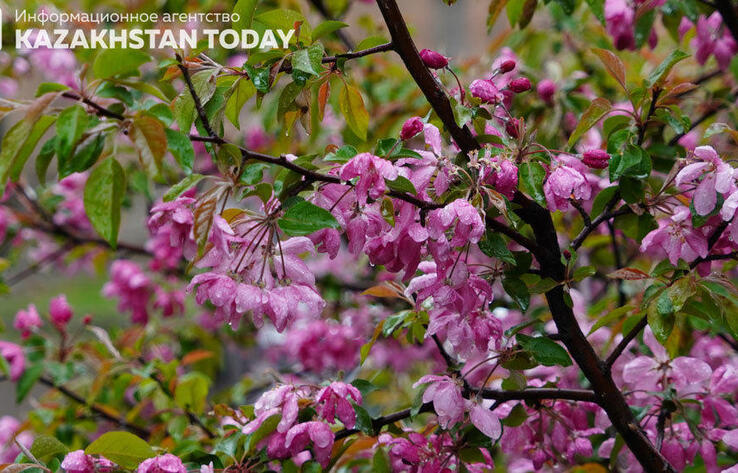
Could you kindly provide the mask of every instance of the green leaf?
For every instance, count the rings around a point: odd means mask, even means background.
[[[81,138],[89,123],[89,118],[85,110],[80,105],[75,105],[64,110],[59,114],[58,121],[56,128],[57,133],[56,146],[56,152],[59,157],[60,162],[68,160],[71,156],[77,143]]]
[[[327,20],[318,25],[312,32],[312,40],[315,41],[320,38],[324,36],[328,35],[336,31],[345,27],[349,26],[348,24],[340,21],[332,20]]]
[[[589,6],[591,11],[604,27],[606,23],[604,13],[604,0],[586,0],[586,2]]]
[[[141,50],[131,49],[102,49],[95,59],[93,66],[93,72],[96,77],[101,78],[107,78],[120,75],[126,76],[138,73],[138,68],[143,64],[152,60],[151,56]]]
[[[391,473],[390,461],[388,456],[386,452],[381,448],[377,448],[377,449],[373,456],[372,461],[372,471],[378,473]]]
[[[55,136],[47,140],[41,148],[37,157],[36,156],[35,165],[36,175],[41,185],[46,185],[46,176],[49,165],[55,154],[55,142],[56,138]]]
[[[44,366],[43,363],[36,363],[25,369],[23,373],[16,383],[16,403],[18,404],[22,403],[42,374],[44,370]]]
[[[232,86],[232,92],[226,104],[225,111],[225,115],[232,124],[238,129],[240,129],[239,117],[242,109],[247,100],[257,93],[253,83],[244,77],[240,77]]]
[[[167,193],[163,197],[163,201],[167,202],[171,201],[175,199],[184,192],[196,185],[199,181],[203,179],[208,176],[195,173],[187,176],[178,183],[171,187]]]
[[[308,235],[325,228],[338,228],[339,224],[329,211],[304,200],[288,208],[283,217],[278,220],[279,227],[289,236],[301,236]]]
[[[58,92],[62,91],[69,90],[69,87],[63,84],[47,82],[42,82],[37,88],[35,96],[38,97],[50,92]]]
[[[608,100],[603,98],[595,98],[582,115],[579,122],[569,138],[567,147],[572,148],[579,138],[611,110],[612,106]]]
[[[295,51],[292,56],[292,64],[293,70],[301,71],[311,75],[319,75],[322,69],[321,63],[324,50],[322,44],[318,43],[315,43],[308,48]]]
[[[578,282],[592,276],[597,272],[594,266],[583,266],[576,269],[573,274],[572,277],[573,280]]]
[[[50,126],[56,121],[56,117],[48,115],[43,115],[34,123],[22,146],[16,155],[10,170],[10,178],[14,181],[18,180],[24,167],[30,156],[33,152],[38,142]]]
[[[566,367],[573,364],[566,350],[555,342],[547,337],[533,337],[518,333],[515,338],[521,346],[527,351],[529,351],[537,362],[546,366],[553,366],[557,365]]]
[[[255,21],[261,23],[270,29],[280,29],[286,32],[291,29],[295,28],[295,23],[301,22],[299,39],[308,43],[311,41],[312,34],[311,27],[303,15],[293,10],[285,9],[273,9],[260,14],[255,17]],[[293,35],[290,41],[295,43],[297,35]]]
[[[649,76],[647,83],[648,88],[661,83],[666,78],[673,67],[675,65],[679,62],[689,57],[690,55],[677,49],[672,52]]]
[[[184,172],[187,175],[191,174],[195,155],[193,146],[188,136],[181,132],[170,128],[165,128],[165,133],[167,145],[167,149],[171,152],[177,162]]]
[[[610,186],[610,187],[603,189],[594,199],[590,216],[591,218],[595,218],[601,214],[605,209],[607,205],[612,199],[618,189],[618,186]]]
[[[174,401],[180,407],[186,410],[190,410],[197,414],[201,414],[205,407],[206,401],[210,386],[210,379],[205,375],[199,372],[190,372],[179,378],[174,394]]]
[[[134,469],[144,460],[155,456],[155,453],[148,443],[135,435],[124,431],[114,431],[105,433],[99,437],[85,449],[85,453],[89,455],[100,455],[110,460],[120,466],[127,469]]]
[[[496,258],[507,263],[515,265],[516,261],[513,254],[508,248],[505,239],[498,233],[487,230],[483,238],[479,241],[478,245],[481,251],[487,256]]]
[[[590,335],[600,328],[614,321],[619,319],[634,309],[634,307],[630,305],[626,305],[615,309],[611,311],[606,315],[598,319],[588,332],[588,336]]]
[[[60,179],[66,177],[76,172],[81,172],[85,171],[94,165],[104,148],[105,138],[101,133],[95,133],[82,141],[78,144],[71,158],[64,158],[60,157],[58,161],[58,171]]]
[[[545,206],[546,202],[545,195],[543,191],[543,182],[547,173],[542,166],[536,162],[527,162],[520,165],[519,170],[519,176],[522,186],[522,190],[535,200],[538,203]]]
[[[85,185],[83,198],[85,211],[91,223],[100,236],[104,239],[114,248],[116,247],[120,221],[120,210],[125,191],[125,176],[122,166],[112,157],[105,160],[91,172]]]
[[[232,28],[237,31],[245,30],[251,28],[258,0],[238,0],[232,12],[240,17],[237,21],[232,22]]]
[[[30,448],[30,452],[40,461],[44,461],[54,456],[68,453],[68,448],[62,443],[54,437],[47,435],[40,435],[35,438]]]
[[[133,120],[129,135],[138,153],[140,163],[145,171],[151,176],[155,176],[159,174],[161,170],[163,158],[168,148],[166,129],[161,121],[150,115],[140,113]]]
[[[369,121],[369,116],[364,104],[363,99],[358,89],[346,83],[339,95],[339,107],[349,127],[354,134],[363,141],[366,141]]]
[[[358,404],[353,405],[356,415],[356,428],[360,430],[363,433],[370,436],[374,435],[374,431],[372,419],[367,410]]]
[[[503,287],[507,293],[519,307],[522,312],[526,312],[529,306],[530,300],[530,295],[527,287],[522,280],[515,278],[508,277],[508,278],[503,279],[502,283]]]
[[[386,180],[387,186],[393,191],[404,193],[417,194],[415,187],[412,182],[408,179],[402,176],[398,176],[395,180]]]

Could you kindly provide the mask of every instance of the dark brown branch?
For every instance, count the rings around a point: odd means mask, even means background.
[[[393,46],[392,42],[389,42],[370,48],[365,49],[360,51],[344,53],[333,56],[327,56],[322,58],[321,62],[324,64],[334,64],[340,59],[345,59],[347,60],[359,58],[374,54],[393,50]],[[290,62],[285,61],[280,68],[280,72],[292,73],[292,66]]]
[[[176,59],[178,63],[178,67],[180,70],[187,87],[190,92],[198,115],[205,130],[209,137],[216,137],[217,135],[212,128],[205,112],[199,96],[198,95],[191,80],[187,67],[182,63],[182,59],[180,55],[176,53]]]
[[[148,429],[131,423],[127,421],[122,417],[116,417],[101,407],[94,404],[90,404],[81,396],[62,385],[58,385],[50,378],[43,376],[38,380],[43,384],[57,390],[65,396],[78,403],[87,407],[93,412],[103,418],[120,426],[129,431],[146,439],[150,437],[151,433]]]
[[[647,325],[647,317],[643,316],[637,323],[623,338],[608,357],[605,362],[605,369],[609,372],[617,359],[624,351],[633,339],[635,339],[638,335]]]
[[[61,93],[61,96],[70,99],[79,101],[85,104],[94,109],[99,116],[110,118],[121,121],[125,119],[125,117],[118,113],[111,111],[88,98],[80,95],[74,92],[68,92]]]
[[[617,191],[616,194],[607,205],[603,213],[591,221],[590,225],[585,226],[577,236],[572,241],[571,245],[574,250],[578,249],[589,235],[593,231],[602,223],[612,218],[630,213],[632,211],[629,207],[624,207],[615,211],[611,210],[620,199],[620,195]]]
[[[467,152],[480,148],[479,144],[466,126],[460,127],[456,122],[451,104],[446,94],[433,75],[425,65],[421,59],[396,2],[392,0],[376,0],[390,33],[395,50],[400,56],[409,72],[423,93],[435,112],[439,117],[456,143],[463,152]]]
[[[598,401],[594,392],[590,390],[576,389],[535,388],[520,390],[502,391],[487,389],[480,389],[470,388],[463,394],[467,397],[471,395],[477,395],[482,398],[494,400],[502,402],[515,401],[570,400],[596,403]],[[412,410],[408,408],[372,420],[373,433],[378,434],[382,427],[412,417]],[[335,441],[344,438],[359,432],[359,429],[344,429],[335,433]],[[432,404],[428,403],[421,405],[419,413],[434,412]]]

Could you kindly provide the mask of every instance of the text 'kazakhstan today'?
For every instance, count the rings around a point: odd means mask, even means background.
[[[265,30],[261,32],[249,29],[240,30],[230,29],[177,30],[165,29],[86,29],[54,29],[50,31],[42,29],[15,30],[15,49],[37,49],[41,48],[64,49],[106,49],[110,48],[149,49],[173,48],[178,49],[195,49],[202,38],[206,39],[209,49],[218,47],[228,49],[264,49],[287,48],[295,30]]]

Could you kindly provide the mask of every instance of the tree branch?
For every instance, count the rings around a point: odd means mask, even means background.
[[[456,122],[451,104],[446,94],[433,75],[422,61],[395,0],[376,0],[390,33],[395,50],[399,55],[413,78],[438,116],[444,124],[451,136],[462,151],[467,152],[481,148],[466,125],[462,128]]]
[[[198,115],[205,130],[209,137],[216,137],[217,135],[212,128],[207,117],[200,99],[191,80],[188,69],[182,62],[182,57],[178,54],[176,54],[176,59],[178,63],[178,67],[180,70],[187,87],[191,95]],[[183,130],[181,131],[185,132],[188,130]]]
[[[94,404],[90,404],[81,396],[62,385],[58,385],[50,378],[43,376],[39,380],[42,384],[55,389],[64,395],[77,403],[85,406],[95,413],[109,421],[114,423],[127,430],[146,439],[150,438],[151,432],[144,427],[138,426],[127,421],[122,417],[116,417],[104,409]]]
[[[502,391],[498,390],[469,388],[465,395],[475,394],[485,399],[489,399],[503,402],[512,401],[570,400],[597,403],[598,401],[594,392],[590,390],[576,389],[535,388],[520,390]],[[374,433],[378,435],[381,428],[412,416],[412,410],[408,408],[371,420]],[[343,429],[335,433],[335,441],[360,432],[359,429]],[[424,403],[418,413],[434,412],[432,403]]]

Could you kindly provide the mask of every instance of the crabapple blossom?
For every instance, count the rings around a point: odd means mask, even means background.
[[[354,428],[356,420],[356,414],[348,398],[352,399],[357,404],[362,405],[362,396],[358,389],[351,385],[341,382],[334,382],[322,389],[316,396],[316,401],[318,404],[317,413],[329,423],[334,423],[336,417],[348,428]]]
[[[42,326],[42,321],[38,312],[34,304],[30,304],[27,309],[21,310],[17,312],[13,324],[14,328],[20,332],[23,338],[28,338],[31,334],[34,331]]]
[[[552,211],[560,210],[564,211],[568,209],[570,204],[568,199],[581,200],[586,200],[590,198],[591,194],[591,188],[585,176],[573,168],[567,165],[558,165],[548,177],[544,184],[543,188],[547,203],[548,209]]]
[[[83,450],[75,450],[67,454],[62,461],[61,466],[67,473],[94,473],[95,469],[94,459],[91,455],[86,455]]]
[[[691,226],[689,209],[682,207],[675,210],[674,214],[669,218],[661,219],[658,224],[658,228],[647,234],[643,239],[641,245],[641,252],[653,251],[665,255],[673,265],[681,258],[690,263],[699,257],[704,258],[708,252],[707,239],[703,232]]]
[[[49,315],[51,320],[57,327],[64,328],[68,322],[72,319],[73,313],[71,308],[68,303],[65,295],[63,294],[51,299],[49,303]]]
[[[137,468],[137,473],[186,473],[187,470],[180,458],[171,454],[167,453],[157,457],[145,459]]]
[[[609,164],[610,156],[606,151],[599,149],[591,149],[582,153],[582,162],[589,167],[595,169],[603,169],[607,168]]]
[[[698,215],[705,216],[714,210],[717,200],[717,193],[723,194],[735,188],[734,177],[734,168],[721,160],[713,148],[709,146],[701,146],[694,149],[694,156],[702,161],[689,164],[679,171],[674,182],[677,186],[684,187],[684,183],[693,183],[700,177],[704,176],[695,189],[693,198],[694,208]]]
[[[5,359],[9,366],[9,376],[12,381],[17,381],[21,376],[25,370],[26,362],[22,346],[6,341],[0,340],[0,355]]]
[[[390,180],[396,179],[398,175],[397,170],[391,162],[383,159],[370,153],[360,153],[354,157],[341,167],[340,172],[341,179],[348,180],[359,177],[355,190],[360,204],[366,204],[367,198],[376,199],[380,197],[386,190],[385,179]]]

